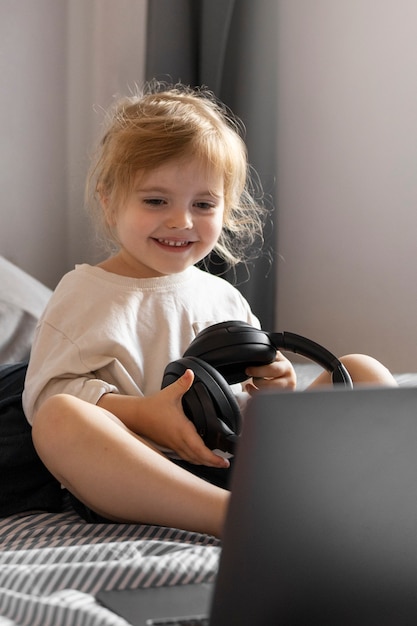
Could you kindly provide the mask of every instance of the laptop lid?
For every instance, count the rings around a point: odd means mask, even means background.
[[[210,626],[290,626],[312,624],[339,626],[398,626],[417,623],[417,388],[333,389],[275,394],[258,394],[250,402],[245,419],[244,432],[238,451],[232,484],[232,495],[211,612]]]

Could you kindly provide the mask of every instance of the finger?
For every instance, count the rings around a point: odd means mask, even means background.
[[[247,382],[245,385],[245,391],[251,396],[255,395],[259,390],[255,385],[250,382]]]
[[[286,377],[276,377],[274,378],[253,378],[252,383],[255,388],[259,390],[274,389],[286,389],[294,386],[292,380]]]
[[[246,374],[247,374],[254,379],[271,378],[278,378],[286,375],[290,371],[291,367],[288,361],[275,361],[271,363],[263,366],[259,366],[251,367],[246,370]]]
[[[282,373],[275,373],[275,376],[269,376],[263,377],[255,376],[245,384],[245,390],[252,395],[254,391],[261,389],[295,389],[297,382],[295,371],[290,369]]]
[[[184,431],[184,437],[180,445],[176,451],[183,459],[195,464],[207,465],[212,467],[227,468],[230,464],[226,459],[216,454],[205,445],[202,439],[195,429],[194,425],[190,422],[186,431]]]
[[[186,370],[183,375],[178,378],[176,382],[177,386],[179,387],[181,391],[181,395],[182,395],[188,391],[191,387],[193,383],[194,379],[194,372],[190,369],[186,369]]]
[[[194,442],[194,444],[190,450],[190,456],[193,463],[200,464],[212,467],[225,468],[229,467],[230,464],[228,460],[219,455],[215,453],[206,446],[201,438],[200,438],[199,442]]]
[[[216,454],[212,451],[206,447],[201,450],[191,449],[181,450],[177,451],[180,456],[185,460],[196,465],[202,465],[221,469],[225,469],[230,466],[230,462],[222,456]]]
[[[179,378],[160,391],[169,394],[174,398],[180,400],[185,393],[190,389],[193,383],[194,379],[194,373],[191,369],[187,369]]]

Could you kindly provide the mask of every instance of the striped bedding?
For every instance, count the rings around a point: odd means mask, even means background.
[[[213,581],[216,575],[220,548],[219,541],[212,537],[164,527],[123,524],[86,524],[68,506],[64,512],[57,514],[43,513],[21,514],[0,520],[0,626],[126,626],[127,622],[96,603],[95,594],[101,589],[119,589],[182,584]]]
[[[220,542],[212,537],[175,529],[144,525],[112,524],[88,524],[81,520],[67,502],[63,512],[58,514],[44,513],[20,514],[0,519],[0,626],[127,626],[127,622],[98,604],[94,595],[101,589],[119,589],[182,584],[213,581],[216,576],[220,551]],[[321,369],[313,365],[297,366],[299,388],[305,388]],[[396,377],[400,385],[417,385],[417,374],[403,374]]]

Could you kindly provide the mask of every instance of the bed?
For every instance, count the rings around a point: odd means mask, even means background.
[[[126,626],[127,622],[100,605],[94,597],[100,589],[119,589],[210,582],[215,579],[221,547],[220,542],[214,537],[184,531],[180,529],[135,524],[87,524],[74,512],[64,492],[54,513],[40,510],[23,510],[0,518],[0,626]],[[28,358],[31,339],[36,321],[51,293],[48,289],[4,259],[0,256],[0,363],[16,363]],[[304,363],[296,365],[300,387],[305,387],[321,369],[317,365]],[[396,377],[401,385],[417,385],[417,374],[401,374]]]

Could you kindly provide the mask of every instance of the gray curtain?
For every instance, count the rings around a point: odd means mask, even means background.
[[[278,9],[276,0],[165,0],[149,0],[147,34],[146,80],[154,78],[170,81],[180,81],[192,85],[207,85],[243,120],[247,130],[246,140],[250,162],[257,171],[270,206],[275,207],[276,143],[276,57],[277,35],[276,30]],[[241,266],[224,274],[246,297],[266,330],[273,330],[275,323],[276,269],[274,253],[276,214],[276,207],[265,229],[266,242],[261,255],[247,266]],[[225,268],[215,260],[210,265],[210,272],[223,273]]]

